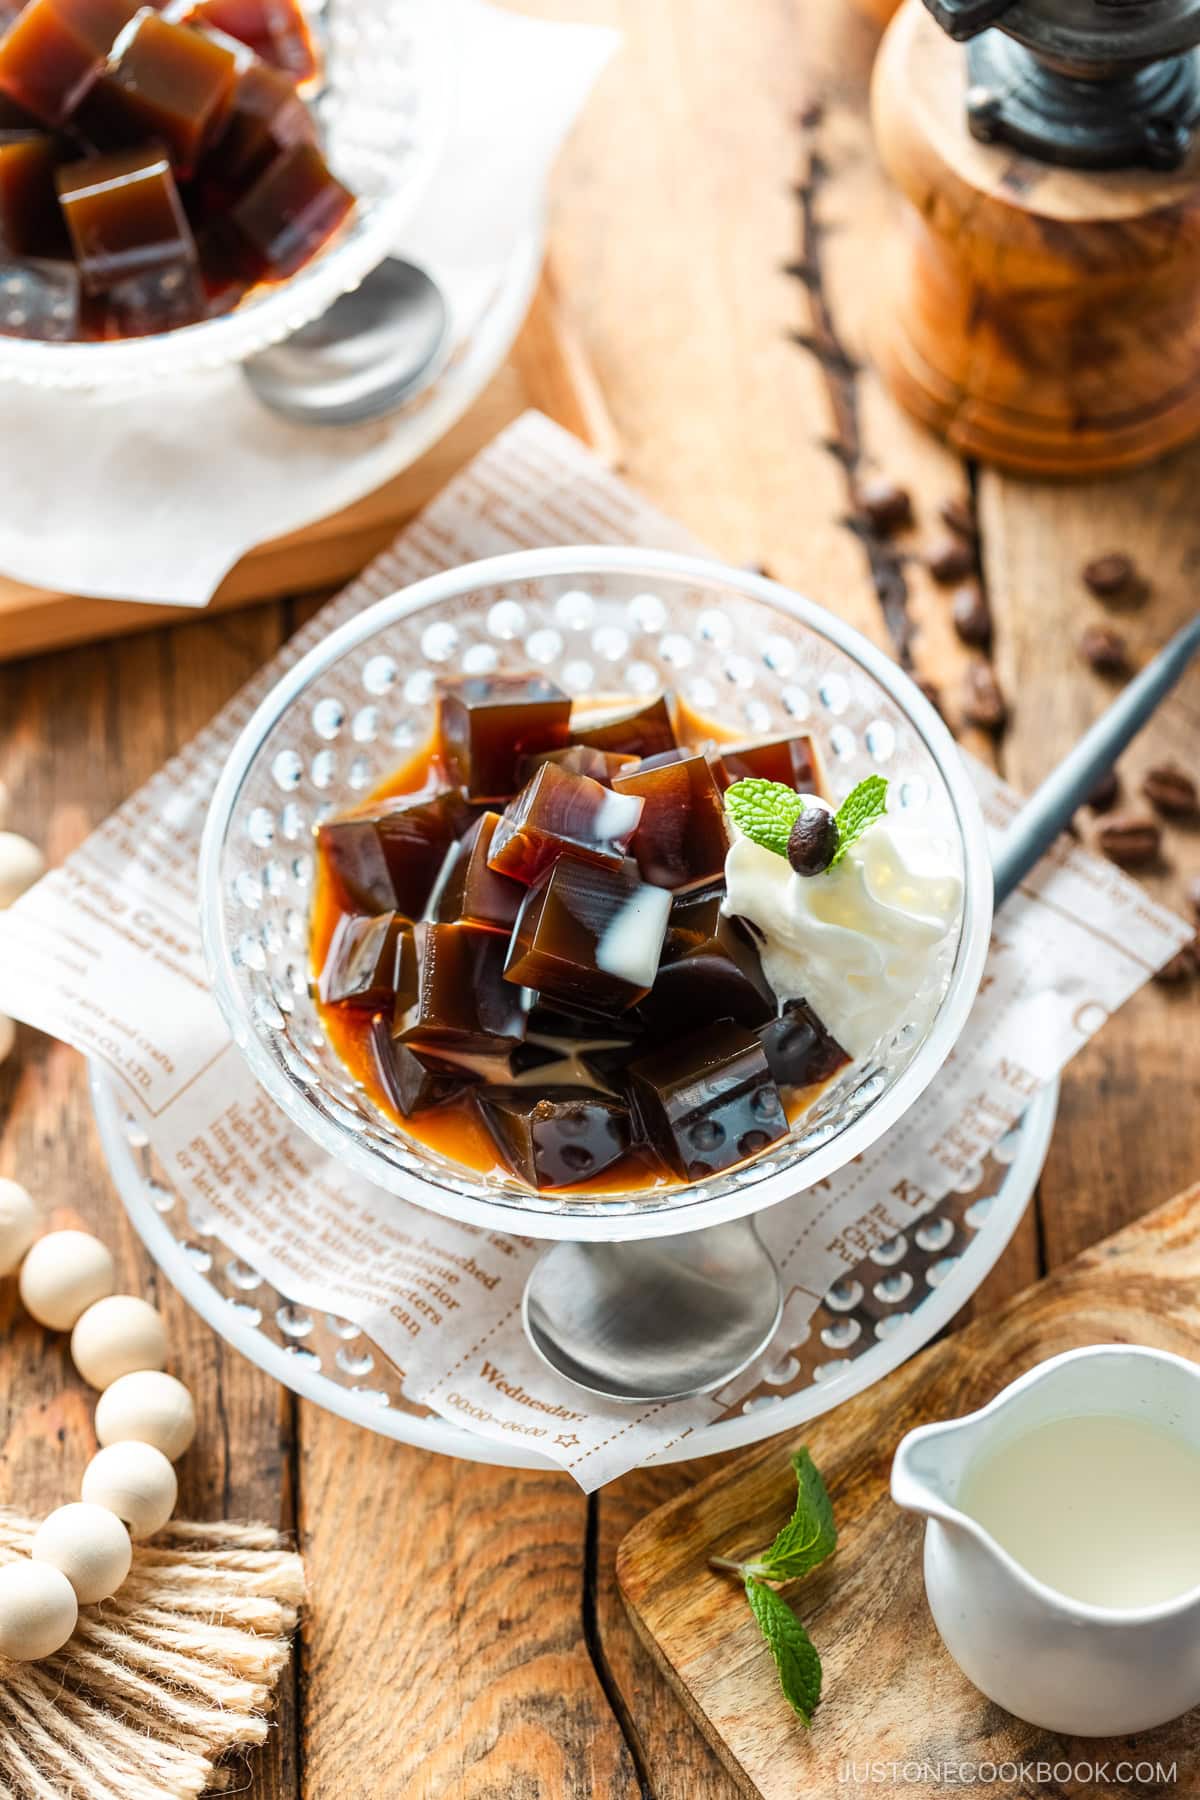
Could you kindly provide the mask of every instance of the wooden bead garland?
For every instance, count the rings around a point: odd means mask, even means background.
[[[71,1353],[82,1377],[102,1391],[95,1415],[101,1447],[83,1473],[80,1502],[57,1508],[34,1533],[29,1559],[0,1566],[0,1654],[17,1661],[36,1661],[58,1652],[76,1629],[79,1607],[112,1597],[130,1573],[133,1540],[148,1537],[166,1525],[175,1508],[179,1486],[172,1463],[191,1443],[195,1427],[194,1404],[186,1386],[162,1372],[167,1350],[165,1326],[157,1310],[138,1296],[114,1294],[115,1264],[105,1244],[89,1234],[69,1229],[37,1238],[38,1212],[32,1197],[19,1184],[3,1179],[0,1183],[0,1276],[20,1265],[19,1292],[30,1314],[46,1328],[72,1332]]]

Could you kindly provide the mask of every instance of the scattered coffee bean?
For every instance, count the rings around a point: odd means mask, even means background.
[[[1119,781],[1115,770],[1110,769],[1097,783],[1088,797],[1086,804],[1096,813],[1108,812],[1115,805],[1119,792]]]
[[[943,714],[941,692],[935,683],[924,678],[915,677],[915,683],[924,697],[941,716]]]
[[[904,528],[912,523],[913,515],[910,493],[885,476],[871,477],[856,487],[855,496],[857,508],[875,530],[885,534]]]
[[[787,859],[796,874],[806,877],[818,875],[828,868],[838,847],[839,831],[834,815],[821,806],[806,806],[793,825],[787,844]]]
[[[992,641],[993,625],[988,601],[980,583],[974,579],[956,589],[952,599],[952,619],[956,632],[963,642],[973,647],[986,649]]]
[[[1081,573],[1084,584],[1092,594],[1101,599],[1121,598],[1141,585],[1133,559],[1124,552],[1110,552],[1091,559],[1084,566]]]
[[[956,534],[939,541],[926,555],[926,564],[934,580],[944,585],[952,585],[961,582],[974,573],[976,566],[976,550],[973,542]]]
[[[1138,868],[1150,866],[1158,860],[1161,842],[1161,828],[1154,819],[1130,813],[1121,813],[1108,816],[1096,831],[1096,842],[1102,853],[1112,861],[1126,868]]]
[[[1008,709],[1004,696],[991,666],[984,661],[976,660],[969,664],[964,680],[961,702],[962,715],[969,723],[988,730],[999,730],[1006,722]]]
[[[1118,632],[1109,627],[1098,624],[1089,624],[1084,630],[1079,641],[1079,651],[1084,660],[1096,671],[1108,675],[1123,675],[1129,672],[1129,653],[1125,638]]]
[[[973,504],[967,496],[953,496],[942,502],[939,508],[939,515],[943,523],[958,536],[974,540],[977,534],[976,522]]]
[[[1167,762],[1153,766],[1146,774],[1142,784],[1142,791],[1157,811],[1170,817],[1189,817],[1195,815],[1200,805],[1196,781],[1176,763]]]
[[[1172,957],[1155,972],[1154,980],[1160,984],[1177,985],[1190,980],[1200,971],[1200,935],[1187,943]]]

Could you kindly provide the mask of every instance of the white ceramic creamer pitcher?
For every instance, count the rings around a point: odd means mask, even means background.
[[[1090,1604],[1059,1591],[1028,1571],[960,1502],[1005,1452],[1039,1429],[1072,1420],[1132,1421],[1178,1440],[1179,1454],[1200,1455],[1200,1366],[1168,1353],[1107,1344],[1076,1350],[1046,1361],[1007,1387],[989,1405],[963,1418],[918,1428],[903,1438],[894,1458],[891,1492],[898,1505],[927,1517],[923,1571],[930,1609],[944,1644],[965,1674],[984,1694],[1023,1720],[1069,1736],[1121,1736],[1155,1727],[1200,1704],[1200,1585],[1195,1584],[1155,1604],[1128,1607]],[[1124,1521],[1133,1543],[1147,1527],[1144,1517]],[[1054,1504],[1044,1493],[1029,1492],[1028,1505]],[[1194,1530],[1200,1541],[1200,1508]]]

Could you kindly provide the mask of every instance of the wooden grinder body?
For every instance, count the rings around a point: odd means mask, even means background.
[[[873,78],[872,109],[877,144],[886,170],[904,197],[885,304],[877,317],[875,351],[900,402],[963,453],[1022,473],[1081,477],[1142,464],[1200,434],[1200,150],[1194,147],[1183,167],[1167,174],[1132,169],[1097,173],[1047,165],[1004,144],[979,144],[968,132],[964,107],[967,73],[965,50],[945,36],[918,0],[905,0],[881,44]]]

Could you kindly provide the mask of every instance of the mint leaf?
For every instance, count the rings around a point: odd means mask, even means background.
[[[885,777],[873,774],[860,782],[842,802],[836,814],[839,836],[838,845],[828,867],[834,868],[841,862],[850,846],[859,839],[870,826],[886,813],[888,783]]]
[[[790,1459],[799,1486],[793,1517],[779,1532],[769,1549],[751,1567],[755,1573],[773,1580],[790,1580],[804,1576],[826,1559],[836,1547],[837,1536],[832,1507],[824,1482],[805,1446]]]
[[[804,802],[799,793],[783,784],[760,778],[745,778],[732,784],[725,794],[725,803],[736,827],[743,835],[762,847],[786,858],[788,840],[794,823],[804,808]]]
[[[782,1692],[805,1726],[811,1726],[812,1717],[821,1696],[822,1670],[820,1658],[807,1633],[787,1603],[780,1595],[751,1576],[746,1577],[747,1598],[775,1663]]]

